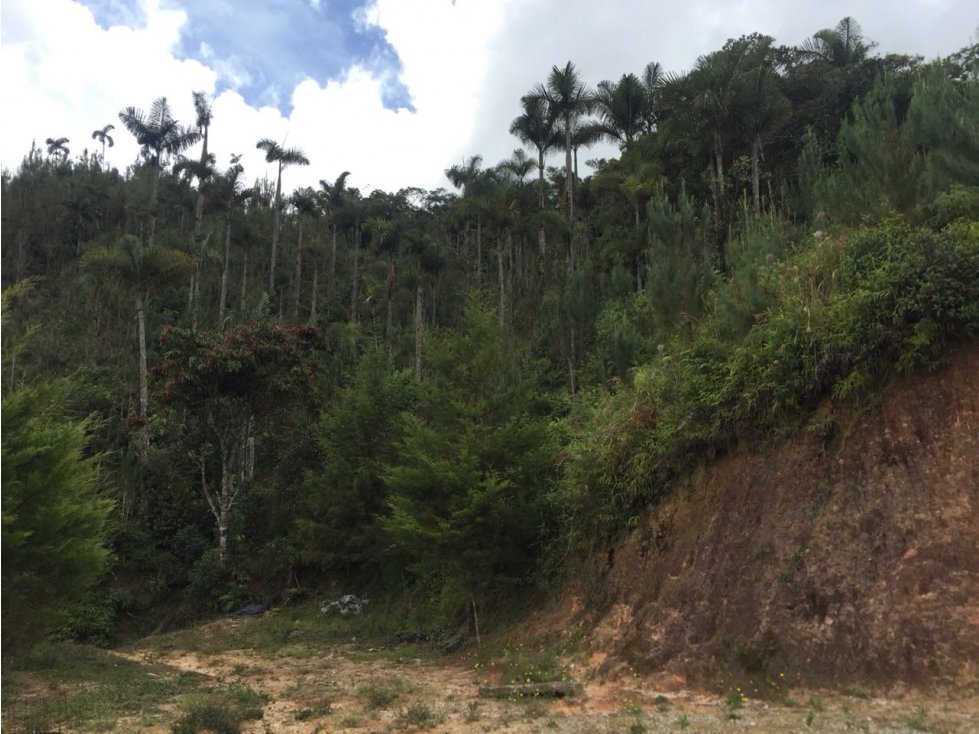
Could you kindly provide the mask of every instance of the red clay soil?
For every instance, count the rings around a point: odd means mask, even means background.
[[[876,407],[860,411],[826,402],[812,421],[834,416],[837,430],[827,441],[808,426],[768,447],[737,452],[706,464],[684,492],[651,511],[635,531],[592,565],[588,589],[581,589],[581,611],[569,618],[590,630],[589,644],[609,674],[632,668],[686,684],[731,685],[737,682],[778,688],[801,685],[973,688],[979,680],[979,341],[957,349],[946,368],[894,381]]]

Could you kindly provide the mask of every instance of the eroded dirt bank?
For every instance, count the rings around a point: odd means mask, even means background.
[[[560,621],[582,623],[606,673],[631,667],[675,675],[677,682],[721,685],[739,680],[778,687],[786,685],[879,686],[898,693],[904,685],[975,691],[979,671],[979,342],[957,349],[946,368],[894,382],[876,407],[843,407],[826,402],[808,426],[762,450],[735,453],[710,463],[691,482],[688,490],[649,513],[624,542],[594,561],[580,594],[581,610]]]

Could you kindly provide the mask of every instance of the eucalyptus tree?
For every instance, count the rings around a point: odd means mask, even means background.
[[[256,147],[266,153],[266,162],[277,164],[277,174],[275,194],[273,205],[273,227],[268,290],[271,297],[274,293],[275,287],[276,265],[280,231],[280,223],[282,204],[281,190],[282,172],[284,168],[293,165],[307,165],[311,163],[300,148],[285,148],[278,143],[268,138],[264,138],[258,141]]]
[[[554,117],[560,120],[564,139],[567,204],[569,219],[574,217],[574,183],[572,163],[572,138],[575,122],[590,111],[593,99],[590,90],[580,77],[573,64],[569,61],[563,69],[553,66],[546,83],[537,85],[531,93],[532,96],[546,101]]]
[[[199,141],[201,137],[200,133],[188,127],[181,126],[177,120],[173,117],[166,97],[158,97],[152,104],[148,113],[134,107],[128,107],[119,113],[119,118],[141,147],[141,153],[151,168],[151,186],[149,204],[149,217],[146,242],[148,246],[152,247],[155,235],[160,172],[167,164],[169,157],[177,155]]]
[[[66,137],[61,137],[57,138],[47,138],[45,142],[47,146],[48,155],[59,159],[62,161],[66,161],[70,152],[67,144],[71,141]]]
[[[149,405],[146,333],[146,303],[156,288],[190,273],[195,265],[193,258],[185,252],[143,242],[133,235],[124,235],[112,246],[97,246],[85,252],[82,259],[82,268],[102,281],[130,293],[133,297],[137,329],[138,351],[139,407],[137,423],[139,427],[139,451],[141,465],[145,466],[150,444],[148,425],[148,409]]]
[[[110,148],[114,146],[114,139],[109,133],[115,129],[115,126],[111,124],[106,124],[103,128],[94,130],[91,136],[93,140],[98,140],[102,146],[102,161],[105,162],[105,150],[107,144]]]

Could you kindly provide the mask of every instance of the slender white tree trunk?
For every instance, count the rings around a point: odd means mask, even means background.
[[[505,303],[505,284],[504,271],[502,238],[498,232],[497,237],[498,282],[498,290],[499,310],[498,317],[501,328],[505,322]]]
[[[135,299],[135,303],[137,314],[138,343],[139,351],[139,421],[140,425],[139,438],[139,452],[141,465],[145,466],[148,456],[150,445],[148,426],[148,379],[144,299],[142,292],[138,292]]]
[[[423,293],[420,279],[416,287],[414,322],[414,345],[415,349],[414,368],[414,373],[416,380],[421,380],[422,372],[422,330],[423,310],[422,297]]]
[[[221,282],[219,301],[219,307],[218,326],[223,329],[224,320],[227,303],[230,262],[231,230],[231,223],[229,218],[226,224],[226,233],[224,247],[224,261]]]
[[[279,161],[276,189],[273,205],[273,227],[271,251],[271,258],[269,275],[268,290],[270,298],[274,293],[275,289],[276,264],[280,229],[281,193],[281,181],[282,165]]]

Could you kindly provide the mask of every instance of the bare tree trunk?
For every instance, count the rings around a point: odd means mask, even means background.
[[[422,321],[423,317],[422,308],[422,286],[420,280],[416,286],[415,308],[414,321],[414,345],[415,349],[414,368],[414,373],[416,380],[421,380],[422,370]]]
[[[224,262],[222,274],[219,301],[219,311],[218,324],[219,328],[223,329],[225,312],[227,305],[227,297],[229,276],[230,262],[231,230],[230,217],[226,223],[226,231],[224,251]]]

